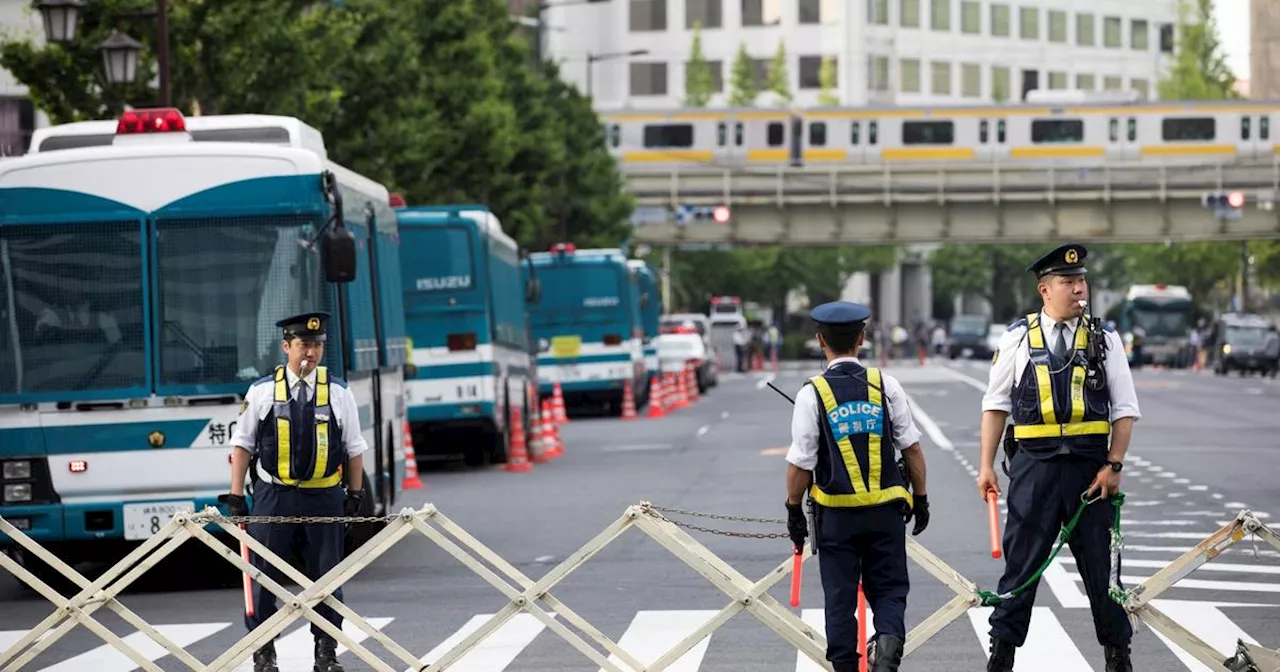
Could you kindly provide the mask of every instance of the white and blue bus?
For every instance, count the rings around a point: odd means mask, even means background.
[[[401,255],[404,306],[414,371],[406,383],[406,398],[416,457],[423,461],[461,456],[470,466],[506,462],[510,445],[512,409],[519,408],[526,435],[537,403],[530,397],[534,378],[527,308],[533,296],[521,270],[526,259],[515,241],[503,231],[500,220],[483,205],[455,205],[397,208],[397,215],[402,238]]]
[[[327,160],[320,133],[293,118],[252,115],[185,117],[176,109],[127,111],[118,121],[81,122],[37,130],[30,154],[0,163],[0,462],[3,491],[0,515],[69,562],[98,558],[149,537],[176,511],[205,508],[229,488],[230,437],[248,386],[283,362],[277,319],[322,309],[335,316],[323,364],[347,381],[357,400],[363,434],[373,450],[364,463],[372,511],[389,512],[397,502],[405,475],[403,373],[407,352],[401,303],[397,225],[386,188]],[[0,548],[13,543],[0,535]]]

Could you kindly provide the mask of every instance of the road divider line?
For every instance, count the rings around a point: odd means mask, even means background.
[[[947,376],[971,386],[980,391],[985,393],[988,388],[987,384],[979,380],[959,372],[959,371],[946,367],[940,367],[939,370],[943,372]]]
[[[696,436],[700,437],[704,435],[709,432],[711,426],[704,425],[699,428],[696,433]]]
[[[934,443],[938,445],[942,450],[949,452],[955,452],[955,447],[932,419],[908,393],[908,402],[912,413],[917,423],[921,425]]]

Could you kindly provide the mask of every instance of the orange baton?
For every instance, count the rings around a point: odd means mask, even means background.
[[[800,604],[800,598],[802,575],[803,552],[801,548],[796,548],[793,555],[793,572],[791,582],[790,607],[798,607]]]
[[[991,550],[991,557],[998,560],[1002,555],[1000,539],[997,499],[995,491],[987,491],[988,516]]]
[[[249,573],[242,573],[245,608],[245,615],[251,617],[254,615],[254,607],[252,593],[252,584]],[[241,552],[242,558],[246,563],[250,563],[249,549],[246,543],[241,542]],[[246,531],[246,526],[242,523],[239,528]]]

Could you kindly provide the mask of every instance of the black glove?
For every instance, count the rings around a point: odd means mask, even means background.
[[[217,500],[219,504],[225,504],[228,508],[228,515],[232,517],[248,516],[249,510],[245,499],[242,495],[226,494],[218,496]]]
[[[348,490],[344,505],[344,515],[348,517],[358,516],[364,496],[363,490]]]
[[[788,521],[787,526],[789,535],[794,545],[797,549],[802,549],[806,538],[808,536],[807,521],[801,504],[793,504],[787,503],[786,506],[788,513]]]
[[[930,518],[927,495],[921,494],[914,497],[914,508],[910,509],[904,517],[904,524],[909,522],[914,515],[916,522],[912,532],[913,537],[919,534],[928,526]]]

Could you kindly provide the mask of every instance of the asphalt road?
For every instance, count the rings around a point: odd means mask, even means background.
[[[764,385],[768,379],[792,395],[817,363],[784,363],[781,373],[722,374],[722,384],[691,406],[660,420],[575,419],[561,428],[566,455],[523,474],[492,469],[432,468],[422,475],[427,487],[406,493],[404,506],[434,505],[525,574],[538,579],[644,499],[663,507],[734,516],[783,518],[783,485],[790,405]],[[1280,510],[1271,454],[1280,449],[1280,382],[1177,371],[1143,370],[1135,373],[1144,418],[1137,424],[1124,483],[1125,585],[1142,581],[1246,508],[1266,517]],[[909,361],[888,366],[911,396],[928,458],[932,525],[917,539],[963,576],[993,589],[1004,565],[990,557],[985,509],[976,492],[977,431],[987,363],[939,361],[923,367]],[[657,543],[632,528],[553,588],[552,594],[647,663],[727,605],[730,599]],[[346,587],[346,603],[425,661],[432,659],[505,605],[505,597],[444,551],[417,534],[392,549]],[[1280,554],[1261,542],[1256,559],[1249,539],[1156,600],[1159,607],[1227,655],[1238,637],[1280,647]],[[211,586],[206,566],[181,563],[170,571],[178,585],[129,592],[122,602],[208,663],[244,634],[239,589]],[[1102,671],[1102,657],[1071,554],[1065,550],[1041,584],[1029,644],[1018,652],[1018,671]],[[669,669],[687,672],[768,672],[818,669],[751,615],[740,612]],[[450,669],[471,671],[596,671],[599,667],[528,615],[521,615]],[[986,610],[976,608],[953,622],[904,661],[903,670],[981,670],[986,662]],[[692,536],[752,581],[759,579],[789,557],[789,540],[744,538],[691,531]],[[25,669],[115,671],[137,668],[80,627]],[[0,575],[0,651],[53,610],[48,603]],[[1144,626],[1134,638],[1135,665],[1142,670],[1205,670]],[[914,564],[907,627],[917,625],[954,594]],[[278,642],[283,670],[310,670],[311,638],[304,631]],[[823,600],[815,559],[805,570],[801,616],[820,626]],[[781,533],[784,526],[672,515],[673,519],[723,531]],[[142,649],[164,669],[187,669],[153,645]],[[111,615],[102,620],[122,637],[133,630]],[[405,668],[374,642],[364,641],[396,670]],[[784,579],[770,593],[786,605],[789,584]],[[347,670],[368,669],[352,653],[344,653]]]

